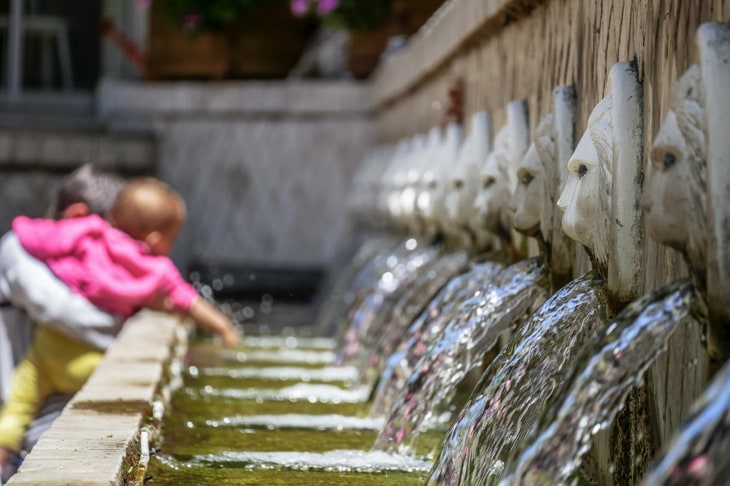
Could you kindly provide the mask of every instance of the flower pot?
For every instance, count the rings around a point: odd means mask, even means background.
[[[159,12],[152,8],[150,15],[147,59],[146,61],[148,78],[157,79],[221,79],[225,77],[229,69],[230,63],[230,49],[228,39],[224,32],[202,32],[191,34],[186,33],[179,27],[173,24]]]
[[[230,76],[236,78],[282,78],[286,76],[301,56],[312,28],[308,20],[294,17],[290,11],[287,2],[274,2],[270,5],[253,11],[232,24],[229,30],[231,42],[231,65]]]

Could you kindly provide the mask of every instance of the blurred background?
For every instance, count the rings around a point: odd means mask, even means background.
[[[444,1],[435,0],[0,0],[0,231],[4,233],[15,215],[43,216],[58,179],[88,161],[126,176],[153,174],[174,186],[188,203],[189,219],[173,254],[177,264],[221,298],[253,301],[255,306],[237,308],[248,318],[270,309],[272,300],[314,303],[327,274],[347,257],[359,238],[345,208],[353,174],[374,137],[369,79],[379,62],[404,46]]]

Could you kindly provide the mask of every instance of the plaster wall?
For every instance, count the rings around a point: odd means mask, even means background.
[[[155,133],[159,144],[158,175],[182,193],[188,207],[188,221],[178,241],[173,257],[182,268],[193,261],[217,261],[268,266],[327,266],[352,233],[346,202],[353,175],[363,155],[372,142],[369,93],[367,86],[350,83],[298,83],[276,82],[214,83],[146,83],[106,81],[100,86],[98,103],[101,119],[114,131]]]

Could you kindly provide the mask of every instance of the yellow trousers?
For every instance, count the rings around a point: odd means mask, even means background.
[[[33,340],[25,356],[14,372],[9,396],[0,413],[0,446],[16,451],[20,450],[25,432],[46,399],[53,393],[72,394],[78,392],[103,357],[103,352],[84,344],[73,340],[43,325],[37,327]]]

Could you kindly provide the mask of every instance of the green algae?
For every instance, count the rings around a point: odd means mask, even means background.
[[[291,400],[275,401],[233,399],[205,394],[206,387],[217,389],[278,389],[302,382],[287,380],[267,380],[255,378],[238,378],[185,374],[185,386],[174,393],[171,405],[162,425],[163,440],[159,452],[181,462],[182,467],[171,467],[162,461],[153,458],[148,469],[149,480],[144,484],[174,485],[201,484],[232,485],[324,485],[347,484],[351,486],[424,484],[426,472],[340,472],[312,470],[306,471],[267,467],[253,468],[231,463],[191,466],[186,462],[197,456],[233,451],[322,453],[335,450],[370,450],[375,440],[376,431],[337,430],[273,429],[257,427],[211,426],[207,421],[215,421],[218,425],[223,418],[253,415],[305,414],[314,415],[335,414],[347,416],[364,416],[367,404],[358,403],[311,403],[306,400]],[[253,367],[257,364],[250,362],[242,363],[222,358],[215,348],[205,345],[193,345],[188,354],[188,363],[197,366],[222,366],[233,370],[240,366]],[[443,431],[425,434],[417,449],[418,454],[426,454],[437,450]],[[293,366],[305,368],[320,368],[328,365],[316,365],[281,363],[280,366]],[[346,388],[347,383],[329,382],[328,384]],[[260,365],[271,366],[270,361]]]
[[[360,416],[364,405],[360,403],[310,403],[305,400],[288,401],[240,400],[221,397],[195,396],[189,396],[181,397],[181,393],[176,393],[171,404],[171,414],[177,418],[187,417],[186,420],[200,421],[215,420],[240,415],[293,414],[306,414],[315,415],[334,414]]]
[[[147,473],[152,477],[144,484],[166,486],[195,485],[207,484],[221,486],[235,485],[266,486],[326,486],[347,484],[349,486],[399,486],[422,485],[426,477],[426,473],[387,473],[377,474],[307,471],[281,471],[259,470],[253,471],[238,469],[193,469],[171,470],[163,465],[158,461],[153,460]]]
[[[236,427],[197,427],[191,428],[177,427],[170,431],[166,423],[163,448],[166,453],[177,457],[190,456],[203,453],[212,454],[232,450],[267,452],[285,451],[317,453],[340,449],[368,450],[375,441],[375,432],[351,431],[323,431],[294,429],[272,430]]]

